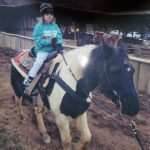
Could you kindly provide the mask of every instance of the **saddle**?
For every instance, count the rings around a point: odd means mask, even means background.
[[[36,58],[36,56],[34,51],[34,47],[28,50],[23,50],[15,57],[11,59],[12,62],[14,66],[24,78],[27,77],[29,71],[33,66],[34,62]],[[54,51],[50,53],[42,66],[39,71],[38,74],[43,73],[45,73],[49,67],[52,62],[51,60],[56,57],[58,53],[57,51]]]
[[[36,58],[36,53],[35,55],[34,46],[33,48],[26,50],[22,50],[18,55],[11,59],[11,61],[13,65],[24,78],[26,78],[28,75],[28,73],[32,67]],[[57,51],[54,51],[50,53],[47,58],[44,62],[44,63],[38,72],[36,76],[32,82],[32,83],[27,89],[27,95],[30,95],[35,86],[40,79],[42,75],[42,74],[46,73],[48,69],[52,66],[52,59],[56,57],[58,53]],[[45,81],[41,81],[44,82],[41,84],[44,84]]]

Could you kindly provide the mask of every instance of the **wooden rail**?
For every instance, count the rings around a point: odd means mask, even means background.
[[[127,51],[134,54],[138,57],[143,56],[150,56],[150,46],[148,45],[137,45],[139,46],[134,47],[136,46],[131,47],[127,47]]]
[[[143,59],[129,55],[130,60],[134,67],[135,68],[134,81],[136,88],[138,91],[142,91],[149,95],[150,95],[150,59]],[[32,38],[19,35],[12,34],[1,32],[0,33],[0,46],[5,47],[9,47],[16,50],[27,49],[31,48],[34,44],[33,45],[33,40]],[[70,41],[64,40],[64,45],[65,49],[72,49],[76,47],[75,45],[76,41],[74,41],[68,40]]]
[[[0,32],[0,46],[5,47],[9,47],[16,50],[27,49],[28,49],[34,46],[33,38],[25,36],[18,35],[16,34],[12,34],[4,32]],[[76,47],[77,43],[76,40],[73,40],[63,39],[63,46],[69,48],[69,47],[72,48]]]
[[[133,66],[134,66],[135,70],[134,79],[134,83],[138,91],[140,91],[144,92],[149,95],[150,95],[150,59],[144,59],[133,56],[128,55],[130,56],[129,57]]]

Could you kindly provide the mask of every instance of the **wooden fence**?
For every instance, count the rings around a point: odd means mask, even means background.
[[[130,59],[132,64],[133,65],[135,69],[134,80],[135,87],[136,87],[138,91],[141,91],[149,95],[150,95],[150,59],[144,59],[132,56],[129,56]]]
[[[128,46],[130,45],[127,46],[127,50],[129,53],[133,53],[134,54],[138,57],[139,57],[143,56],[141,57],[146,56],[144,57],[148,56],[149,58],[150,54],[150,45],[144,45],[140,44],[142,45],[132,45]]]
[[[27,49],[28,49],[34,46],[33,39],[33,38],[25,36],[18,35],[16,34],[12,34],[4,32],[0,32],[0,46],[5,47],[9,47],[16,50]],[[77,40],[73,40],[63,39],[63,46],[68,48],[72,48],[76,47],[77,42],[75,41]]]
[[[149,60],[143,59],[137,57],[131,56],[129,56],[130,59],[135,69],[134,81],[136,88],[138,91],[142,91],[149,95],[150,95],[150,58]],[[9,47],[16,50],[27,49],[31,48],[33,45],[33,40],[32,38],[18,35],[1,32],[0,33],[0,46],[3,47]],[[64,45],[65,49],[71,49],[76,47],[76,41],[72,40],[64,40]]]

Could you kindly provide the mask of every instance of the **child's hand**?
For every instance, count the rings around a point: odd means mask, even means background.
[[[61,54],[63,54],[63,48],[61,44],[56,44],[56,51],[57,51]]]
[[[51,40],[53,48],[54,47],[55,49],[57,40],[56,38],[52,38]]]

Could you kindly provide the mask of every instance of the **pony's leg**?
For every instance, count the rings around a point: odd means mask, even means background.
[[[14,94],[15,98],[15,102],[17,103],[19,109],[20,119],[23,120],[24,119],[24,115],[22,107],[22,97],[23,96],[19,97],[15,95]]]
[[[38,128],[42,137],[42,141],[45,143],[50,143],[51,139],[47,132],[44,122],[42,114],[43,105],[40,95],[38,95],[37,98],[37,102],[35,108],[35,115],[37,120]]]
[[[75,119],[76,124],[78,129],[81,133],[81,137],[79,142],[76,147],[77,150],[82,150],[85,144],[89,142],[90,142],[91,138],[91,134],[88,126],[86,113],[84,113],[84,114]]]
[[[70,134],[69,123],[70,121],[69,120],[65,115],[61,114],[57,116],[55,114],[56,123],[59,129],[60,134],[61,138],[61,140],[64,150],[71,150],[71,138]]]

